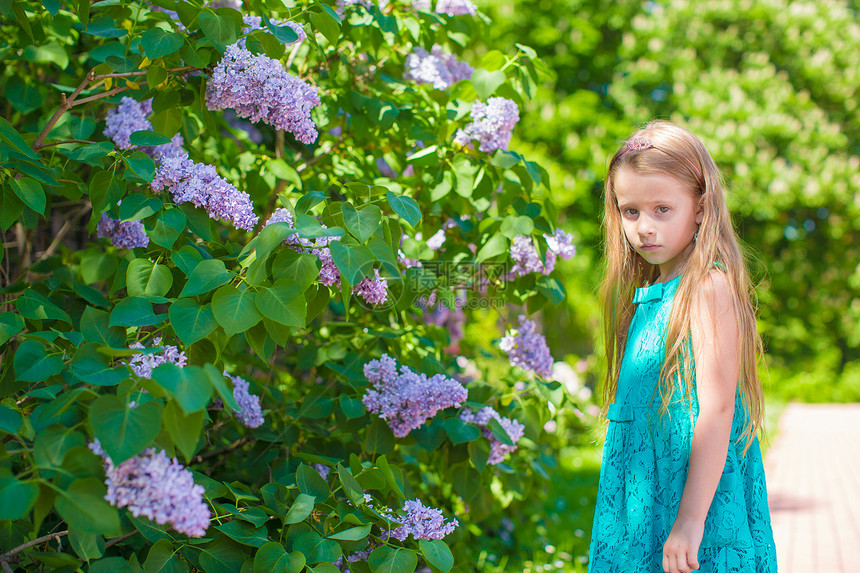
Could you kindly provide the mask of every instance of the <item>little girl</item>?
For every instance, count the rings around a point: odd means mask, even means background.
[[[607,272],[602,290],[608,366],[604,391],[605,415],[608,420],[590,550],[589,573],[684,573],[692,571],[723,573],[770,573],[777,569],[762,460],[757,435],[762,423],[763,399],[756,368],[761,349],[747,274],[724,198],[720,173],[701,141],[688,131],[666,121],[653,121],[623,144],[611,160],[605,182],[605,245]]]

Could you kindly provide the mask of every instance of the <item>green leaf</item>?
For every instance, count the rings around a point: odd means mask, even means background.
[[[394,548],[386,546],[382,546],[375,549],[370,555],[368,562],[373,573],[412,573],[416,569],[418,562],[417,554],[413,551],[405,548]]]
[[[215,526],[215,528],[240,544],[260,547],[269,542],[266,535],[267,531],[264,527],[256,527],[249,523],[244,521],[234,521]]]
[[[302,292],[306,291],[317,278],[319,274],[320,270],[318,266],[318,259],[315,255],[298,253],[290,249],[286,249],[278,253],[272,265],[272,275],[277,284],[280,279],[291,278],[297,282]]]
[[[288,26],[277,26],[270,20],[266,16],[264,12],[262,16],[264,22],[271,33],[283,44],[291,44],[298,41],[299,37],[295,30]]]
[[[454,564],[454,557],[447,544],[442,540],[433,540],[419,539],[419,547],[422,553],[429,564],[445,572],[450,571]]]
[[[222,536],[218,536],[213,542],[202,549],[199,557],[200,565],[206,573],[235,573],[240,571],[245,560],[245,556],[240,546],[231,540]]]
[[[105,541],[102,536],[86,533],[71,529],[69,532],[69,542],[76,554],[82,559],[87,561],[100,559],[104,555],[105,545]]]
[[[482,471],[488,461],[490,452],[490,445],[488,439],[476,439],[468,443],[468,448],[469,458],[473,465],[478,471]]]
[[[348,246],[339,241],[334,241],[329,244],[329,248],[333,259],[340,272],[342,277],[351,285],[355,285],[363,278],[370,275],[373,271],[373,265],[375,258],[368,247],[361,245],[354,245]]]
[[[314,531],[301,533],[293,542],[293,549],[303,554],[306,558],[307,563],[332,562],[341,556],[341,546],[335,541],[324,538]]]
[[[262,30],[255,30],[248,35],[246,39],[246,48],[253,53],[262,53],[271,58],[277,60],[283,57],[285,50],[284,45],[276,39],[273,35]]]
[[[204,368],[213,387],[221,398],[226,408],[233,410],[240,410],[241,408],[236,401],[232,391],[228,387],[226,383],[226,379],[221,371],[217,369],[214,365],[207,363]]]
[[[33,445],[34,460],[38,466],[59,468],[63,466],[63,461],[67,453],[74,448],[85,446],[86,440],[80,432],[73,431],[59,424],[54,424],[40,431],[37,435]]]
[[[491,96],[499,86],[500,86],[507,80],[504,72],[500,70],[490,72],[480,68],[475,70],[471,78],[473,84],[476,92],[480,100],[485,100]]]
[[[372,527],[370,523],[365,525],[353,527],[333,534],[328,535],[328,539],[351,541],[358,541],[365,538],[370,532]]]
[[[171,138],[178,132],[183,122],[183,115],[180,107],[171,107],[156,113],[149,118],[154,130]]]
[[[110,314],[110,326],[148,326],[159,324],[168,318],[168,314],[161,314],[157,315],[153,312],[152,303],[148,300],[136,297],[130,297],[119,301]]]
[[[515,445],[513,441],[510,437],[507,432],[498,420],[492,417],[488,423],[488,427],[491,431],[494,437],[500,442],[508,446],[512,446]]]
[[[130,134],[129,139],[131,144],[144,147],[164,145],[170,143],[171,139],[160,133],[149,130],[139,130]],[[164,32],[159,28],[152,28],[147,33],[157,30]]]
[[[132,568],[127,558],[122,557],[107,557],[93,562],[88,569],[88,573],[140,573]],[[88,0],[80,0],[83,2],[88,2]]]
[[[118,264],[116,257],[110,254],[99,252],[90,252],[82,256],[79,268],[82,278],[85,284],[89,285],[113,276],[117,269]]]
[[[204,11],[199,14],[198,20],[201,29],[206,37],[221,53],[225,52],[227,45],[233,44],[238,39],[237,32],[232,24],[228,19],[210,11]]]
[[[199,305],[190,299],[180,299],[171,304],[168,313],[172,327],[179,338],[187,347],[211,334],[218,326],[210,303]]]
[[[312,191],[302,196],[296,203],[295,208],[295,213],[306,213],[316,205],[326,200],[325,194],[320,191]]]
[[[455,491],[467,502],[472,500],[481,488],[481,482],[480,475],[477,470],[470,466],[468,462],[463,462],[455,465],[450,468],[446,479],[453,484]]]
[[[357,211],[350,203],[342,202],[341,206],[345,227],[361,243],[365,243],[376,231],[381,221],[381,211],[376,205],[369,204]]]
[[[95,477],[75,480],[67,490],[58,492],[55,504],[56,509],[61,518],[67,522],[69,526],[83,532],[98,535],[119,534],[120,526],[118,511],[104,500],[105,486],[100,479]]]
[[[365,450],[369,453],[377,453],[384,454],[389,453],[393,450],[394,444],[394,437],[392,432],[386,422],[379,418],[374,418],[368,428],[365,436],[364,445]]]
[[[287,514],[284,518],[284,523],[289,524],[298,523],[302,521],[310,515],[314,508],[315,500],[314,496],[301,493],[296,497]]]
[[[58,356],[48,356],[42,344],[34,340],[24,340],[14,353],[13,364],[16,379],[23,382],[41,382],[52,376],[60,373],[63,369],[63,359]]]
[[[314,28],[320,32],[328,41],[332,46],[336,46],[339,38],[341,25],[338,17],[328,10],[323,9],[321,12],[315,11],[311,11],[309,14],[310,21]]]
[[[155,402],[146,402],[134,408],[130,408],[113,395],[102,395],[91,404],[89,412],[89,420],[94,430],[95,437],[99,439],[105,451],[116,465],[129,458],[138,454],[152,442],[159,433],[161,425],[160,421],[161,415],[160,409]]]
[[[15,193],[9,185],[3,185],[0,194],[0,228],[4,231],[8,230],[18,219],[22,214],[24,206]]]
[[[300,573],[304,568],[306,560],[303,554],[299,552],[287,553],[283,546],[276,542],[269,542],[259,548],[254,558],[254,570],[269,573]]]
[[[13,190],[25,205],[40,214],[44,216],[46,204],[46,198],[44,190],[41,184],[37,181],[31,178],[23,178],[18,180],[10,179],[9,182]]]
[[[177,238],[182,234],[186,227],[187,219],[185,215],[180,209],[173,207],[167,207],[147,221],[147,234],[153,242],[167,249],[172,249]]]
[[[143,566],[144,573],[187,573],[189,570],[188,564],[177,555],[178,550],[174,548],[173,543],[167,539],[160,539],[148,551],[146,560]]]
[[[259,322],[262,318],[255,305],[256,294],[248,290],[241,292],[233,285],[224,285],[215,292],[212,299],[212,308],[216,320],[228,335],[246,331]]]
[[[340,395],[339,399],[341,410],[348,419],[352,419],[363,416],[366,412],[364,405],[360,399],[351,397],[344,393]]]
[[[142,180],[150,184],[155,176],[156,165],[152,158],[142,151],[134,151],[128,156],[124,156],[123,159],[127,167]]]
[[[489,239],[481,248],[477,253],[475,260],[477,262],[481,262],[507,252],[509,246],[508,241],[504,235],[501,232],[493,234]]]
[[[187,282],[179,296],[184,297],[194,296],[206,293],[227,283],[232,279],[232,274],[228,272],[223,261],[219,259],[202,260],[194,269],[189,277]]]
[[[21,427],[23,421],[20,413],[4,405],[0,405],[0,431],[12,434],[16,434]]]
[[[391,489],[401,500],[406,500],[402,485],[402,480],[398,480],[394,473],[393,467],[389,464],[385,455],[381,455],[376,461],[377,466]]]
[[[328,484],[322,477],[317,470],[301,462],[296,473],[296,482],[301,492],[314,497],[316,502],[322,502],[328,499],[330,491]]]
[[[92,343],[80,345],[75,353],[70,365],[72,374],[86,383],[99,386],[110,386],[115,385],[129,377],[128,369],[123,365],[114,368],[108,363],[104,354],[96,350],[97,345]]]
[[[270,287],[261,287],[256,294],[255,303],[261,315],[278,323],[290,326],[304,327],[307,306],[301,286],[291,278],[285,278],[277,281]]]
[[[141,258],[130,261],[126,273],[126,285],[129,296],[150,296],[157,297],[166,295],[173,283],[173,277],[166,265],[154,263],[146,259]]]
[[[132,193],[123,198],[119,213],[120,219],[124,221],[144,219],[160,211],[163,207],[162,201],[158,199],[149,197],[142,193]]]
[[[518,235],[530,236],[534,229],[534,220],[527,216],[517,216],[509,215],[503,219],[500,230],[503,235],[512,240]]]
[[[25,324],[23,318],[18,313],[8,312],[0,313],[0,345],[4,344],[23,329]]]
[[[212,396],[212,386],[208,376],[202,368],[195,366],[180,367],[173,363],[163,363],[152,370],[152,379],[169,392],[177,401],[187,415],[205,408]]]
[[[153,27],[146,32],[141,36],[141,44],[147,57],[151,60],[171,54],[179,50],[184,45],[184,39],[181,34],[169,32],[157,27]],[[131,141],[136,145],[158,145],[156,144],[142,144]]]
[[[360,505],[365,503],[363,491],[359,483],[346,467],[339,463],[337,465],[337,472],[340,480],[348,497],[354,506],[358,507]]]
[[[105,171],[99,171],[91,176],[89,181],[88,190],[93,209],[93,214],[97,216],[114,206],[122,197],[125,192],[125,184],[117,179],[111,172]]]
[[[443,426],[449,438],[453,444],[467,442],[478,439],[481,435],[480,429],[473,424],[469,424],[465,422],[458,417],[451,417],[444,421]]]
[[[205,413],[202,409],[196,412],[186,415],[176,400],[172,400],[167,402],[162,415],[162,420],[165,428],[176,446],[185,458],[186,462],[190,462],[197,448],[202,430]]]
[[[541,276],[536,282],[539,292],[542,294],[555,305],[557,305],[564,300],[566,293],[563,283],[553,277]]]
[[[31,288],[27,288],[22,296],[19,296],[15,301],[16,307],[21,316],[28,319],[35,320],[60,320],[71,324],[71,318],[68,314],[42,294]]]
[[[36,484],[22,482],[10,476],[11,477],[0,477],[0,519],[5,520],[11,520],[20,519],[26,516],[35,503],[39,493],[39,488]]]
[[[420,221],[422,216],[419,206],[412,197],[404,196],[398,196],[390,191],[386,193],[386,198],[392,209],[396,213],[412,227],[415,228]]]
[[[117,326],[110,326],[110,314],[104,311],[88,306],[84,310],[80,322],[80,328],[85,340],[114,348],[126,347],[126,334],[125,329]]]
[[[40,157],[34,152],[30,146],[12,125],[4,118],[0,116],[0,140],[13,148],[19,153],[35,161],[39,161]]]

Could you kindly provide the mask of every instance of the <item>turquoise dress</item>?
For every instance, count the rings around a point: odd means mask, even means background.
[[[660,400],[655,388],[665,356],[665,332],[680,276],[667,282],[636,289],[633,303],[638,305],[631,323],[621,365],[615,403],[608,407],[608,427],[604,447],[589,556],[589,573],[662,573],[662,547],[672,527],[686,482],[693,431],[699,408],[694,391],[691,414],[686,400],[671,404],[666,414],[660,415]],[[744,442],[737,443],[747,419],[739,397],[736,401],[731,437],[725,467],[705,523],[704,535],[698,555],[701,573],[769,573],[778,571],[768,506],[764,471],[758,440],[754,441],[744,456]]]

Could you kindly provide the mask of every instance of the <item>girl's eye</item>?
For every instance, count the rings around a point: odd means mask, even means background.
[[[669,211],[669,208],[665,206],[660,206],[659,208],[658,206],[658,211],[662,213],[665,213]]]
[[[623,212],[624,215],[633,216],[637,214],[639,212],[635,209],[625,209]]]

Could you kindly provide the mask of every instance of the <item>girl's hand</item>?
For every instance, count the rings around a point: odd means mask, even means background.
[[[688,573],[699,569],[698,557],[698,551],[703,537],[704,523],[698,520],[684,520],[679,517],[675,522],[669,535],[663,547],[663,570],[667,573]]]

